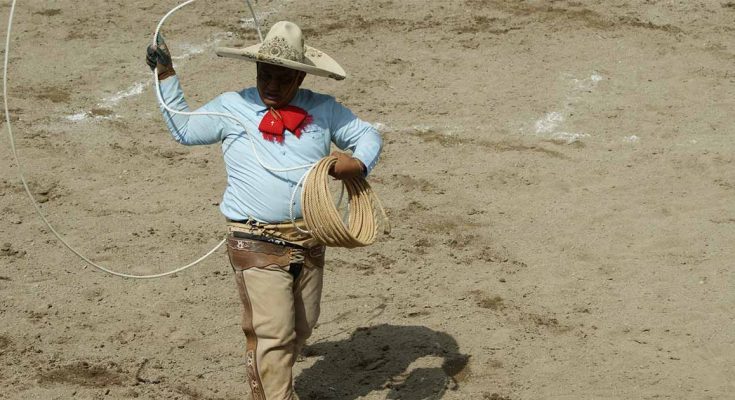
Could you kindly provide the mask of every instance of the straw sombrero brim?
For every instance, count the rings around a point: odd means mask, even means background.
[[[335,60],[325,53],[315,48],[304,45],[304,58],[303,62],[298,62],[259,52],[261,44],[258,44],[244,48],[236,48],[218,47],[214,50],[218,56],[239,59],[254,62],[261,62],[281,66],[319,76],[328,77],[337,80],[342,80],[346,78],[346,72]]]

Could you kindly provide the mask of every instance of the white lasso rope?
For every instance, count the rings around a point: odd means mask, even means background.
[[[10,9],[5,47],[3,77],[3,95],[5,116],[12,153],[18,169],[19,175],[25,191],[32,203],[37,213],[47,227],[62,244],[85,262],[103,272],[120,277],[138,279],[147,279],[158,278],[174,274],[185,270],[199,263],[213,253],[226,242],[225,238],[212,249],[200,258],[186,265],[164,273],[145,275],[136,275],[117,272],[96,263],[85,256],[69,244],[53,227],[45,216],[30,190],[17,153],[10,117],[8,103],[7,86],[10,40],[15,9],[17,0],[13,0]],[[154,72],[157,96],[164,108],[170,112],[188,115],[203,115],[204,113],[186,113],[170,109],[163,101],[160,92],[160,86],[157,77],[157,71]],[[156,45],[156,39],[162,25],[168,17],[181,8],[196,0],[189,0],[174,8],[166,14],[157,26],[153,41]],[[255,147],[251,136],[251,142],[258,161],[263,167],[277,172],[281,172],[312,167],[309,165],[283,169],[270,168],[263,164],[255,151]],[[249,0],[246,0],[252,14],[261,42],[262,37],[255,13]],[[216,113],[206,113],[210,115],[217,115],[228,118],[235,119],[240,125],[244,127],[242,123],[234,117],[229,115]],[[293,209],[292,214],[293,221]]]

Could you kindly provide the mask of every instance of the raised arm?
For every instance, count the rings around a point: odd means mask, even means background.
[[[223,117],[210,115],[183,115],[170,112],[160,105],[161,112],[168,127],[174,139],[181,144],[190,145],[196,145],[217,143],[222,141],[226,124]],[[189,108],[177,77],[172,76],[159,83],[162,97],[169,108],[179,111],[189,112]],[[224,112],[221,95],[194,112]]]
[[[222,141],[225,124],[222,117],[209,115],[185,115],[169,112],[163,105],[159,104],[164,119],[173,137],[177,142],[187,145],[211,144]],[[157,69],[162,99],[168,107],[174,110],[186,112],[191,111],[185,99],[180,83],[173,67],[170,54],[162,36],[158,36],[157,45],[148,46],[146,53],[146,62],[152,70]],[[221,98],[219,96],[194,112],[222,112]]]

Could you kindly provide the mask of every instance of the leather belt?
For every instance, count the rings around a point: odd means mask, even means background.
[[[273,266],[285,268],[295,264],[308,264],[315,267],[323,267],[325,249],[323,245],[308,249],[289,243],[280,241],[276,239],[239,232],[233,232],[228,236],[227,243],[228,256],[233,269],[240,271],[252,268],[262,268]],[[273,241],[281,242],[283,243],[274,243]]]

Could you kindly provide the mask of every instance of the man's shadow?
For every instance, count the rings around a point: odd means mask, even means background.
[[[366,328],[359,328],[346,340],[317,343],[306,347],[303,354],[307,357],[321,357],[313,366],[303,371],[296,379],[296,391],[303,400],[347,400],[356,399],[373,391],[390,390],[387,399],[418,400],[442,398],[446,390],[455,390],[465,371],[470,356],[459,353],[457,342],[448,334],[420,326],[397,326],[385,324]],[[418,363],[409,370],[409,365],[420,359]]]

